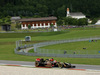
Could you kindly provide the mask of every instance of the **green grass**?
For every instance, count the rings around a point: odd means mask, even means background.
[[[52,33],[47,32],[43,33],[0,33],[0,60],[7,60],[22,61],[35,61],[36,58],[39,58],[36,56],[30,56],[18,55],[14,53],[14,49],[16,45],[15,46],[15,41],[20,40],[24,40],[25,36],[31,36],[32,38],[32,42],[22,42],[28,44],[29,44],[41,42],[53,40],[57,40],[68,39],[76,38],[85,37],[89,37],[100,36],[100,29],[92,28],[80,29],[82,28],[78,28],[76,29],[70,29],[64,32],[54,32],[56,33],[50,32]],[[54,57],[54,59],[58,60],[56,61],[69,62],[75,64],[85,64],[96,65],[100,65],[100,59],[98,58],[62,58]],[[71,43],[68,43],[67,45],[66,43],[65,46],[69,47],[70,45],[70,48],[73,47],[73,43],[71,46]],[[53,58],[51,57],[39,57],[40,58]],[[98,44],[99,46],[99,41],[97,42]],[[78,44],[77,41],[76,44]],[[61,47],[62,49],[64,48],[62,47]],[[98,47],[97,51],[99,49]],[[67,51],[66,47],[65,48]],[[81,46],[80,49],[82,48]],[[86,43],[88,43],[87,41]],[[61,44],[63,45],[65,44],[63,44]]]
[[[42,57],[30,56],[26,56],[14,54],[14,50],[13,50],[15,47],[15,45],[8,44],[10,45],[6,45],[5,44],[6,48],[4,46],[0,45],[0,60],[8,60],[21,61],[33,61],[31,62],[35,61],[36,58],[46,58],[44,59],[48,58],[48,59],[53,57]],[[75,64],[85,64],[96,65],[100,65],[100,62],[99,64],[100,60],[100,59],[94,58],[61,58],[57,57],[59,58],[55,57],[54,58],[55,60],[65,62],[69,62]],[[1,49],[2,49],[2,50],[1,51]],[[91,63],[90,64],[90,62],[91,62]]]
[[[59,32],[41,32],[37,33],[39,32],[33,33],[0,33],[0,38],[24,38],[26,36],[31,36],[32,38],[32,40],[38,40],[36,41],[41,40],[58,40],[65,39],[76,38],[89,37],[95,37],[93,36],[97,37],[100,36],[100,28],[96,28],[92,29],[91,28],[85,29],[80,28],[74,29],[76,28],[72,29],[68,29],[68,30],[64,32],[65,31]]]
[[[32,49],[27,52],[31,53],[34,53],[34,49]]]
[[[66,43],[53,45],[46,46],[41,48],[41,49],[45,49],[47,50],[43,51],[40,52],[45,53],[48,49],[48,53],[59,53],[57,54],[61,53],[60,54],[62,53],[63,54],[66,49],[68,55],[69,54],[73,54],[73,52],[76,52],[76,54],[100,54],[99,52],[100,50],[100,45],[99,47],[100,43],[100,39],[99,41],[98,39],[96,43],[94,39],[94,42],[85,41],[77,42]],[[87,49],[82,49],[85,48]]]
[[[32,32],[28,33],[30,32],[18,33],[0,33],[0,38],[24,38],[26,36],[36,37],[37,36],[51,36],[55,35],[64,34],[66,32],[62,31],[61,32],[59,31],[57,32]],[[18,34],[18,35],[17,36],[17,34]]]

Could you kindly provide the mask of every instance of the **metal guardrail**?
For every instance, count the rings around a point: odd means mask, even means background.
[[[30,47],[34,46],[34,51],[35,53],[24,53],[24,52],[18,52],[18,48],[15,49],[15,52],[16,54],[29,55],[29,56],[49,56],[49,57],[72,57],[72,58],[100,58],[100,54],[99,53],[98,54],[97,53],[96,54],[89,54],[89,52],[85,53],[85,54],[82,54],[82,53],[73,53],[73,52],[69,54],[68,53],[64,54],[62,52],[61,53],[59,52],[58,53],[56,51],[51,53],[49,52],[49,49],[46,50],[46,49],[40,49],[40,47],[47,46],[47,45],[61,44],[61,43],[68,43],[68,42],[89,41],[89,40],[100,40],[100,38],[96,37],[95,38],[80,38],[80,39],[71,39],[71,40],[59,40],[59,41],[42,42],[42,43],[33,44],[29,46]],[[43,50],[45,50],[44,52]],[[21,46],[23,48],[24,46],[23,47]],[[48,51],[47,51],[48,50]],[[95,53],[95,52],[94,53]]]
[[[15,50],[16,55],[17,54],[30,56],[42,56],[46,57],[44,56],[51,57],[64,57],[77,58],[100,58],[100,55],[90,55],[86,54],[88,55],[84,54],[86,55],[82,54],[81,55],[77,54],[79,55],[75,54],[76,55],[70,54],[45,54],[33,53],[28,53],[20,52],[16,51],[16,48]]]

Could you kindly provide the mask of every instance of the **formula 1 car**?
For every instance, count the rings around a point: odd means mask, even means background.
[[[44,60],[43,58],[37,58],[35,62],[35,66],[38,67],[51,67],[49,68],[53,67],[66,68],[75,68],[75,66],[73,66],[69,63],[64,63],[66,62],[61,63],[63,62],[59,62],[55,61],[52,57],[52,59],[48,59]]]

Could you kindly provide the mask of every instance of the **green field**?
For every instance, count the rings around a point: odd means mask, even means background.
[[[46,49],[42,52],[41,50],[42,53],[46,53],[44,52],[48,51],[48,53],[54,53],[52,52],[57,53],[59,54],[59,53],[62,54],[63,54],[66,49],[68,55],[69,54],[73,54],[73,52],[76,52],[76,54],[100,54],[99,52],[100,50],[100,45],[99,47],[100,43],[100,40],[97,40],[96,43],[94,39],[94,42],[85,41],[77,42],[65,43],[61,44],[51,45],[43,47],[40,48],[42,49]],[[82,49],[85,48],[87,49]]]
[[[35,33],[0,33],[0,60],[7,60],[22,61],[36,61],[34,60],[39,57],[34,56],[28,56],[18,55],[14,53],[14,48],[16,47],[15,42],[15,41],[20,40],[24,40],[25,36],[31,36],[32,38],[32,42],[28,42],[28,44],[29,44],[47,41],[54,40],[70,39],[76,38],[91,37],[96,37],[100,36],[100,29],[98,28],[79,28],[75,29],[68,29],[67,31],[59,32],[53,32],[55,33],[51,32]],[[100,65],[100,59],[98,58],[60,58],[54,57],[54,59],[56,59],[58,61],[70,62],[74,64],[85,64],[96,65]],[[65,46],[67,45],[68,48],[69,45],[68,44],[73,44],[71,43],[66,44],[65,42]],[[74,48],[73,45],[70,45],[70,48],[73,47],[73,50],[75,47],[74,45]],[[94,49],[99,50],[99,48],[100,47],[96,48],[97,46],[93,49],[94,51]],[[50,57],[41,57],[44,58],[52,58]],[[81,50],[83,47],[78,48]],[[95,42],[98,43],[99,46],[99,42],[100,41]],[[92,49],[88,48],[86,49],[90,50]],[[90,42],[86,42],[87,44]],[[92,46],[92,42],[91,45],[92,47],[95,43]],[[69,49],[66,49],[66,46],[65,49],[67,50]],[[78,44],[78,42],[75,43]],[[26,41],[25,43],[27,44]],[[63,45],[64,47],[64,44],[62,44]],[[80,41],[79,43],[81,43]],[[55,48],[56,50],[56,47]],[[62,48],[63,50],[63,47]]]

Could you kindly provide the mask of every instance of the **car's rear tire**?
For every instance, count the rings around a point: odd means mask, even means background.
[[[39,66],[39,62],[37,61],[35,61],[35,66],[38,67]]]

